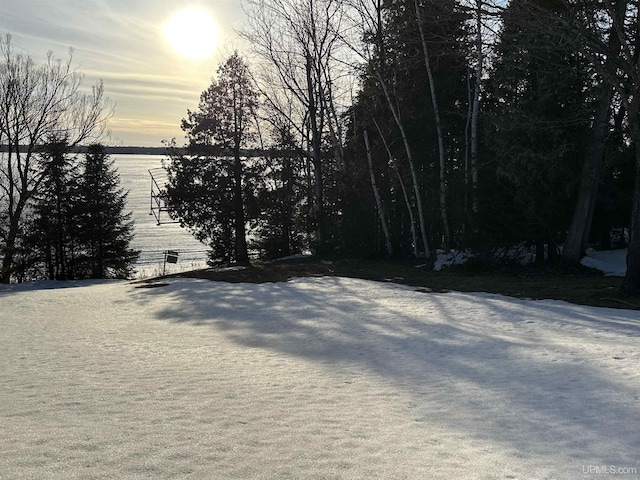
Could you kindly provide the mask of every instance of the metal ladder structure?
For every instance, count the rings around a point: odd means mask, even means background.
[[[157,225],[172,223],[179,223],[175,220],[172,220],[169,214],[170,210],[166,201],[166,193],[164,187],[167,180],[167,174],[163,167],[150,169],[148,170],[151,179],[150,188],[150,215],[154,215]],[[162,217],[162,212],[166,212],[166,221]]]

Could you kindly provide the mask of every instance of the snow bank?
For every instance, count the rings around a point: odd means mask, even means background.
[[[438,252],[434,263],[433,270],[436,271],[440,271],[446,267],[450,267],[454,265],[460,265],[465,263],[471,255],[467,252],[451,251],[447,253]]]
[[[484,294],[425,294],[407,287],[351,279],[324,277],[269,284],[229,284],[190,279],[164,279],[148,289],[124,282],[91,283],[63,289],[17,286],[0,289],[0,478],[61,479],[278,479],[282,478],[353,479],[581,479],[610,478],[599,466],[626,468],[624,478],[638,478],[640,436],[640,312],[576,306],[554,301],[530,302]]]
[[[626,276],[626,260],[628,249],[624,249],[601,251],[597,251],[592,249],[588,249],[585,257],[582,257],[581,264],[588,267],[594,268],[601,271],[606,275],[611,276]]]

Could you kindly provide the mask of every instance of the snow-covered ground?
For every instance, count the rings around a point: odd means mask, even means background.
[[[37,282],[0,288],[0,479],[285,479],[543,479],[640,478],[640,312],[576,306],[554,301],[530,302],[483,294],[428,294],[402,286],[339,278],[314,278],[274,284],[229,284],[190,279],[169,279],[149,289],[127,282]],[[139,276],[161,274],[164,249],[180,251],[179,264],[168,266],[168,272],[204,267],[207,249],[176,224],[158,226],[150,212],[150,168],[160,167],[160,157],[115,155],[115,160],[137,225],[134,247],[142,250]],[[583,263],[611,274],[623,275],[626,251],[590,253]]]
[[[640,312],[578,306],[556,301],[524,301],[487,294],[425,293],[403,286],[352,279],[325,277],[261,284],[230,284],[191,279],[169,279],[149,289],[125,282],[34,283],[0,288],[0,479],[555,479],[640,478]]]
[[[161,167],[162,156],[142,155],[112,155],[120,177],[121,187],[129,192],[127,202],[127,211],[132,211],[135,224],[135,237],[131,246],[141,251],[140,259],[136,265],[137,277],[143,278],[157,276],[163,273],[164,263],[164,251],[170,250],[179,252],[178,264],[166,264],[166,273],[172,273],[206,267],[207,246],[199,242],[185,229],[174,223],[163,223],[159,226],[154,216],[150,213],[151,207],[151,179],[149,169],[157,169]],[[161,215],[162,220],[170,221],[165,211]]]
[[[602,271],[605,275],[612,276],[626,276],[626,260],[628,249],[625,249],[598,251],[591,249],[587,250],[587,255],[580,261],[584,265]]]
[[[597,251],[592,249],[588,249],[585,256],[581,260],[582,265],[602,271],[605,276],[626,276],[626,260],[628,249],[624,249]],[[446,267],[465,263],[470,255],[466,252],[452,251],[448,253],[438,253],[433,269],[439,271]],[[534,261],[535,255],[523,258],[523,264],[529,263]]]

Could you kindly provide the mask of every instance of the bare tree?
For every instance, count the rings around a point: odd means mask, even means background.
[[[328,239],[324,200],[323,169],[323,135],[329,132],[337,159],[341,164],[341,133],[335,107],[335,93],[334,61],[338,44],[338,33],[342,15],[342,2],[335,0],[246,0],[246,9],[249,19],[249,26],[244,35],[251,43],[256,53],[265,63],[261,92],[267,97],[267,101],[283,115],[293,111],[279,100],[285,99],[299,104],[301,117],[293,121],[306,138],[306,146],[313,166],[315,219],[316,223],[317,246],[320,251],[324,248]]]
[[[65,138],[71,148],[87,140],[98,141],[106,132],[106,124],[112,108],[105,96],[102,83],[93,86],[89,92],[83,90],[84,75],[72,67],[72,52],[65,61],[58,59],[49,53],[44,63],[38,66],[29,55],[16,54],[12,48],[10,35],[0,40],[0,143],[6,145],[7,151],[0,162],[0,217],[3,221],[0,225],[0,246],[3,258],[0,274],[0,282],[9,284],[12,275],[17,246],[19,242],[25,213],[42,180],[41,147],[49,138]]]

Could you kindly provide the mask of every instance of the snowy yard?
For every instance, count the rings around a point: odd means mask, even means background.
[[[582,307],[554,301],[531,302],[484,294],[430,294],[399,285],[341,278],[326,277],[294,280],[286,283],[234,284],[191,279],[170,279],[152,289],[125,282],[48,283],[0,288],[0,479],[550,479],[640,478],[640,312]]]

